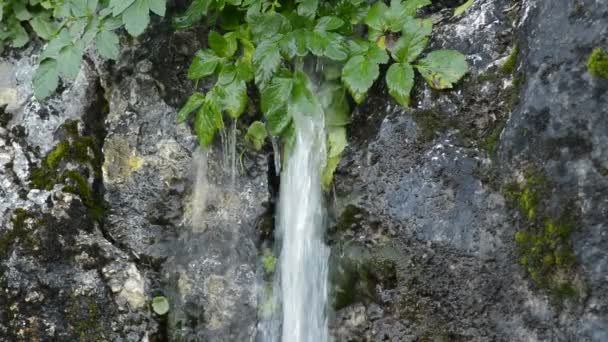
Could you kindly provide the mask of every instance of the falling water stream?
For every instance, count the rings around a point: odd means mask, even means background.
[[[279,267],[276,277],[274,294],[277,306],[282,307],[281,332],[277,331],[279,324],[271,325],[262,340],[270,342],[325,342],[329,340],[327,310],[328,268],[329,248],[325,245],[323,240],[325,217],[320,175],[325,159],[325,151],[323,119],[321,115],[306,116],[294,117],[296,128],[296,142],[282,175],[279,202],[277,237],[281,244]]]

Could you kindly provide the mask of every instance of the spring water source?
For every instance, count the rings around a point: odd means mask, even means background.
[[[329,342],[327,308],[329,248],[324,244],[323,238],[325,219],[321,186],[321,171],[324,165],[326,151],[323,119],[322,115],[302,115],[294,118],[296,127],[296,142],[281,177],[281,182],[278,211],[277,240],[281,243],[279,259],[279,265],[272,296],[276,307],[282,308],[282,317],[275,317],[274,322],[267,323],[262,329],[263,342]]]

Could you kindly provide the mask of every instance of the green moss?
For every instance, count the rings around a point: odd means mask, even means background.
[[[412,116],[417,125],[418,131],[418,136],[421,142],[427,142],[433,140],[438,132],[442,131],[453,125],[450,124],[450,123],[445,117],[434,111],[428,110],[418,111],[413,112]]]
[[[490,132],[481,142],[481,146],[488,154],[493,155],[495,154],[497,149],[500,136],[505,126],[502,122],[495,126]]]
[[[40,189],[51,190],[55,184],[68,181],[69,183],[61,190],[80,196],[84,205],[88,208],[92,218],[98,221],[103,215],[103,206],[99,204],[102,201],[97,199],[93,191],[86,178],[77,171],[71,170],[62,173],[60,169],[60,161],[68,161],[82,165],[88,165],[98,179],[101,177],[101,169],[102,157],[101,152],[96,146],[93,137],[89,136],[81,136],[78,131],[78,121],[68,121],[61,126],[67,137],[63,140],[48,154],[39,167],[33,170],[30,177],[31,187]]]
[[[73,335],[78,337],[78,341],[86,341],[99,342],[106,341],[105,331],[106,329],[101,321],[101,317],[99,307],[93,298],[85,297],[83,296],[71,295],[68,300],[68,304],[66,308],[66,318]]]
[[[53,168],[53,169],[57,167],[59,162],[65,157],[68,150],[70,146],[69,142],[64,140],[59,143],[47,156],[46,160],[46,164],[49,168]]]
[[[10,254],[15,243],[18,242],[22,244],[28,251],[32,252],[38,249],[40,242],[32,233],[32,232],[29,228],[28,222],[33,216],[24,209],[20,208],[16,208],[12,214],[11,220],[12,229],[4,231],[0,236],[0,259],[4,259]]]
[[[519,52],[519,49],[517,45],[515,45],[506,61],[505,62],[501,67],[500,69],[502,73],[507,74],[513,74],[516,70]]]
[[[262,259],[262,263],[264,270],[267,275],[270,275],[274,273],[276,269],[277,259],[274,255],[269,249],[265,249],[264,252]]]
[[[574,218],[563,214],[556,219],[544,213],[543,201],[549,198],[548,190],[549,184],[545,176],[537,173],[528,173],[524,184],[512,183],[505,187],[505,195],[510,201],[523,215],[522,228],[515,233],[514,238],[519,254],[519,262],[525,269],[536,285],[547,290],[557,298],[561,299],[566,298],[568,294],[573,293],[572,276],[576,261],[571,245],[571,237],[574,225]]]
[[[603,78],[608,79],[608,53],[604,50],[600,48],[595,48],[589,57],[587,61],[587,69],[590,74],[594,76]]]

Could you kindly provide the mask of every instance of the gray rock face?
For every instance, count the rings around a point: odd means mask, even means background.
[[[265,158],[247,153],[238,161],[244,146],[235,146],[234,155],[228,151],[230,137],[234,134],[237,142],[242,141],[242,128],[226,128],[222,142],[207,152],[196,152],[197,141],[187,124],[176,125],[177,110],[167,103],[179,106],[193,90],[191,84],[183,85],[184,69],[175,67],[176,60],[186,64],[198,47],[189,43],[197,40],[194,32],[173,33],[164,30],[162,23],[141,44],[126,52],[118,63],[104,73],[102,82],[109,91],[109,113],[106,119],[107,134],[104,144],[103,178],[108,212],[105,226],[109,235],[138,260],[150,274],[146,279],[145,297],[148,301],[152,293],[163,294],[169,298],[171,309],[166,336],[173,340],[243,341],[254,335],[257,316],[256,302],[257,222],[266,211],[265,203],[269,201]],[[235,182],[231,180],[231,169],[235,174]],[[234,167],[229,166],[234,158]]]
[[[452,8],[462,1],[441,0],[422,13],[435,18],[435,33],[429,49],[450,48],[466,53],[472,72],[451,91],[436,92],[417,78],[411,109],[397,107],[381,83],[355,112],[349,130],[349,146],[336,172],[334,193],[328,197],[333,313],[331,328],[336,341],[608,341],[608,235],[608,151],[608,81],[588,75],[584,64],[593,47],[608,47],[608,9],[602,1],[477,0],[463,16],[451,19]],[[217,145],[201,153],[188,124],[175,125],[176,110],[194,89],[185,76],[190,58],[200,46],[198,31],[172,32],[167,22],[159,22],[124,51],[116,63],[87,58],[75,83],[64,86],[44,104],[33,99],[31,82],[38,51],[36,46],[0,59],[0,341],[164,341],[253,341],[258,318],[259,240],[271,236],[273,176],[265,156],[248,152],[237,142],[232,153],[233,133],[240,142],[245,128],[227,128]],[[171,307],[167,317],[154,314],[149,305],[153,296],[167,296]],[[572,252],[576,261],[566,266],[556,260]],[[558,239],[550,234],[564,227],[572,227]],[[514,68],[502,67],[515,59]]]
[[[382,340],[401,341],[430,340],[471,341],[504,340],[605,341],[608,328],[605,286],[607,245],[605,231],[607,200],[605,143],[607,136],[606,81],[588,76],[584,65],[593,47],[606,45],[606,9],[597,2],[563,3],[492,1],[478,1],[459,19],[438,24],[432,47],[455,48],[466,53],[473,71],[452,93],[434,92],[424,85],[415,98],[416,109],[403,111],[386,102],[386,90],[381,88],[355,113],[351,145],[336,175],[336,200],[332,203],[335,220],[330,232],[333,243],[336,308],[333,330],[338,341]],[[548,179],[548,191],[533,210],[544,220],[563,222],[565,215],[575,215],[573,232],[568,241],[578,261],[570,279],[576,295],[566,298],[553,295],[543,280],[535,281],[521,264],[523,250],[515,241],[515,233],[530,225],[509,196],[508,185],[531,178],[532,170]],[[519,47],[518,70],[513,77],[502,67],[516,43]]]
[[[119,279],[105,271],[108,261],[125,268],[130,264],[129,257],[106,239],[97,214],[96,198],[99,194],[97,171],[99,167],[96,156],[100,153],[97,133],[92,131],[95,122],[103,120],[98,101],[98,85],[93,66],[85,62],[75,82],[44,103],[36,101],[33,97],[31,82],[38,49],[32,46],[21,58],[5,58],[0,60],[2,75],[0,110],[3,118],[0,133],[0,275],[2,291],[0,298],[0,341],[63,340],[77,340],[89,335],[98,340],[138,340],[157,324],[136,312],[130,312],[128,306],[115,304],[113,292],[105,285],[112,281],[118,291],[124,287],[129,278]]]

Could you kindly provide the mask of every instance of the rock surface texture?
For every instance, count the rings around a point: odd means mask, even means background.
[[[355,111],[349,129],[349,145],[336,172],[334,189],[328,198],[332,312],[331,329],[336,341],[608,341],[608,80],[588,74],[585,63],[593,48],[608,48],[608,7],[604,1],[477,0],[461,17],[452,18],[453,9],[463,1],[437,1],[422,13],[436,22],[431,47],[456,49],[466,53],[472,72],[451,91],[435,92],[417,78],[411,110],[397,106],[381,83]],[[203,28],[175,33],[167,21],[154,23],[143,37],[124,45],[118,62],[105,62],[87,55],[75,83],[65,84],[44,104],[34,99],[31,82],[40,47],[33,45],[22,51],[9,51],[0,56],[0,341],[254,341],[258,314],[262,248],[271,242],[274,204],[278,179],[266,155],[252,153],[239,144],[246,125],[230,128],[208,152],[200,151],[188,124],[175,125],[176,111],[195,87],[186,78],[187,65],[200,46]],[[169,315],[157,316],[149,305],[154,296],[165,296],[170,304]],[[233,131],[237,138],[233,154],[231,142]]]
[[[386,89],[381,89],[357,112],[352,130],[354,141],[338,170],[332,236],[336,258],[334,262],[336,313],[333,325],[338,341],[427,341],[602,341],[607,339],[606,263],[608,247],[606,232],[608,201],[606,163],[608,81],[590,76],[584,64],[594,47],[606,45],[608,7],[597,1],[564,2],[479,0],[461,17],[440,23],[432,45],[465,51],[474,70],[452,93],[437,93],[423,87],[416,96],[417,108],[405,111],[386,102]],[[562,257],[571,252],[575,261],[565,262]],[[535,263],[538,250],[544,250],[540,263]]]

